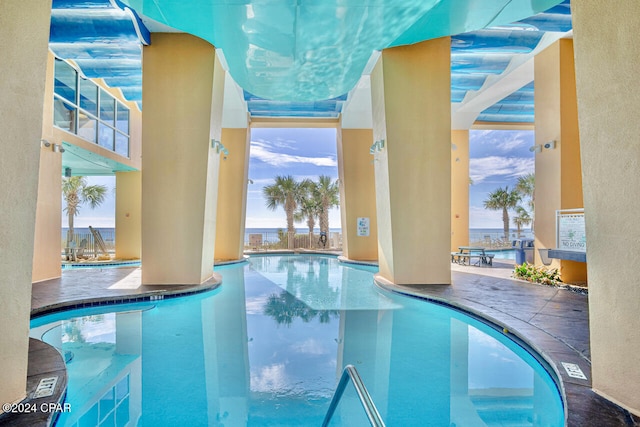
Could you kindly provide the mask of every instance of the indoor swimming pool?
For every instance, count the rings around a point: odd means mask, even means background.
[[[223,276],[222,286],[213,291],[179,298],[60,312],[32,320],[31,337],[42,339],[59,349],[67,361],[69,380],[67,400],[73,410],[61,414],[57,426],[321,426],[344,366],[355,365],[386,426],[564,426],[563,402],[553,378],[531,354],[491,326],[446,307],[382,290],[373,284],[374,268],[341,264],[335,257],[316,255],[252,256],[248,262],[215,269]],[[351,383],[338,405],[330,426],[363,426],[369,424]]]

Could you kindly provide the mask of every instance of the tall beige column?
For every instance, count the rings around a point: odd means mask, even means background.
[[[373,141],[373,133],[371,129],[338,129],[337,136],[337,150],[341,206],[341,225],[343,237],[343,254],[347,259],[362,261],[377,261],[378,239],[377,230],[375,180],[373,157],[369,151]]]
[[[556,210],[583,208],[582,188],[582,175],[580,157],[580,136],[578,130],[577,103],[575,85],[575,70],[573,52],[573,39],[560,39],[535,57],[535,143],[544,147],[536,154],[535,165],[535,248],[556,248]],[[565,282],[573,283],[586,281],[586,263],[563,260],[555,260],[550,267],[558,268]],[[536,264],[541,265],[540,254],[536,251]],[[552,141],[549,148],[543,148]]]
[[[247,128],[222,128],[222,140],[224,147],[228,150],[228,154],[223,154],[219,175],[216,227],[215,254],[216,261],[240,260],[243,256],[244,237],[245,227],[248,173],[250,134]]]
[[[141,255],[141,240],[142,194],[142,175],[140,171],[134,172],[119,172],[115,173],[116,179],[115,228],[115,255],[117,259],[127,260],[128,259],[140,259]]]
[[[41,145],[39,171],[33,259],[32,282],[36,282],[61,277],[61,230],[60,226],[62,218],[61,183],[62,153],[54,151],[54,144],[60,144],[53,134],[53,102],[54,58],[52,54],[48,54],[47,58],[45,88],[42,121],[42,137],[43,141]]]
[[[374,156],[379,247],[378,254],[381,277],[397,284],[450,284],[451,200],[450,38],[441,38],[412,45],[384,50],[371,75],[374,139],[381,148]]]
[[[2,43],[2,59],[0,67],[0,145],[2,152],[0,159],[0,203],[3,207],[0,211],[0,275],[2,282],[0,289],[0,333],[2,337],[0,348],[0,403],[18,402],[25,397],[29,340],[28,336],[31,305],[31,287],[38,176],[41,147],[41,137],[51,2],[30,2],[27,8],[22,2],[4,1],[0,3],[0,39]]]
[[[451,133],[451,240],[451,251],[458,251],[459,246],[467,246],[469,243],[469,171],[469,130],[452,130]]]
[[[142,284],[189,284],[200,283],[212,276],[214,252],[218,170],[220,158],[212,141],[220,141],[224,75],[212,45],[191,35],[172,33],[153,33],[151,45],[144,48],[143,63],[143,81],[142,156],[143,160],[142,187]]]
[[[597,392],[631,409],[636,415],[640,414],[640,338],[638,263],[635,249],[640,239],[640,208],[638,163],[640,159],[640,122],[637,115],[640,110],[640,88],[637,77],[640,66],[640,41],[637,30],[640,26],[640,2],[633,0],[621,0],[614,3],[591,0],[583,0],[572,4],[579,119],[583,177],[589,283],[590,344],[592,367],[592,385]]]

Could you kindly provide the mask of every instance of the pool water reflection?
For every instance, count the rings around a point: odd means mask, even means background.
[[[344,365],[355,364],[387,426],[499,426],[564,425],[563,407],[556,386],[547,372],[527,352],[487,325],[444,307],[382,291],[373,285],[371,268],[340,265],[334,257],[310,256],[253,256],[248,264],[220,268],[224,283],[218,290],[198,295],[147,303],[61,313],[32,321],[32,335],[56,346],[68,357],[70,413],[62,414],[57,425],[236,426],[320,426]],[[367,425],[363,411],[349,385],[331,425]]]

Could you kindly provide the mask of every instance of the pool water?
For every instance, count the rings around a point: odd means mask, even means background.
[[[484,251],[488,254],[493,254],[495,259],[503,259],[514,260],[516,259],[516,255],[515,250],[511,249],[506,249],[508,250],[490,250]]]
[[[556,385],[546,370],[526,351],[493,328],[446,307],[382,291],[373,285],[373,268],[342,265],[334,257],[316,256],[253,256],[249,263],[216,269],[223,275],[223,286],[212,292],[160,301],[69,311],[32,320],[31,336],[45,340],[60,349],[68,361],[69,385],[67,399],[73,410],[61,414],[57,426],[320,426],[344,366],[350,363],[357,368],[387,426],[564,426],[563,406]],[[337,426],[368,425],[363,410],[349,384],[330,425]]]

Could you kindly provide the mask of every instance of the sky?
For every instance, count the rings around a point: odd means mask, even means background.
[[[501,211],[491,211],[484,208],[483,203],[491,192],[501,187],[507,186],[513,190],[519,177],[534,172],[535,157],[533,152],[528,149],[534,145],[534,131],[478,130],[471,130],[469,134],[470,177],[473,182],[469,189],[470,221],[470,228],[503,228]],[[511,228],[515,228],[514,224],[510,224]]]
[[[291,175],[298,180],[307,178],[316,179],[321,175],[328,175],[334,180],[338,178],[336,144],[336,130],[320,128],[302,129],[254,128],[251,135],[249,174],[250,183],[248,188],[246,228],[286,228],[286,217],[283,209],[268,210],[262,192],[264,186],[272,184],[276,175]],[[534,172],[534,154],[528,150],[534,143],[534,131],[470,130],[470,177],[474,183],[470,187],[470,228],[502,228],[502,216],[500,211],[491,211],[484,209],[483,204],[489,193],[500,187],[514,187],[518,177]],[[90,184],[106,185],[109,189],[105,203],[93,210],[86,206],[80,207],[80,214],[75,220],[75,227],[115,227],[115,177],[88,177]],[[331,228],[340,228],[340,211],[336,208],[330,211],[329,224]],[[62,226],[66,228],[67,220],[63,213]],[[307,224],[299,223],[297,227],[304,228]]]

